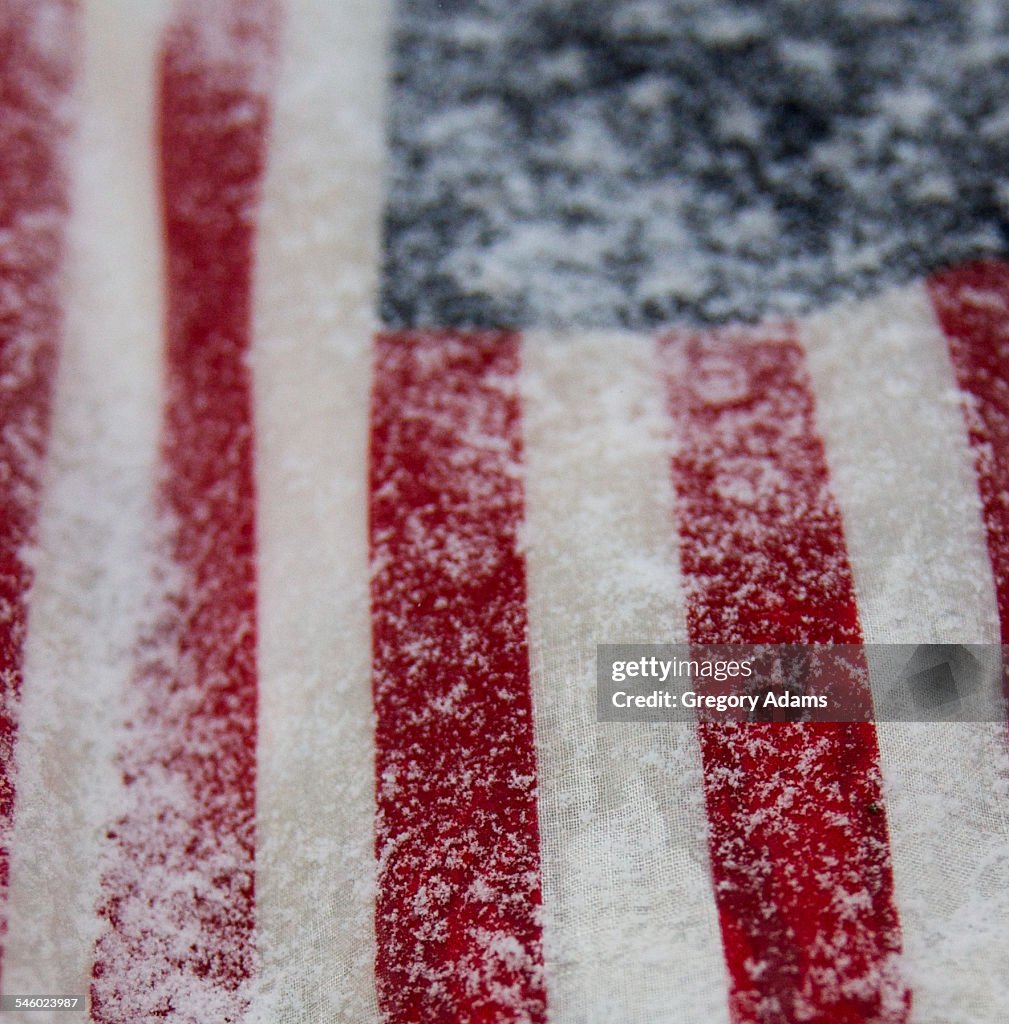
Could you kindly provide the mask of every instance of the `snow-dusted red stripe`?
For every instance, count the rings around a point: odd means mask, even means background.
[[[872,723],[700,723],[712,867],[725,953],[731,979],[730,1009],[738,1024],[894,1024],[908,1019],[909,997],[895,969],[901,938],[894,901],[886,818],[882,807],[876,733]],[[679,443],[673,465],[690,640],[699,643],[861,643],[861,632],[840,517],[830,489],[823,447],[814,423],[814,404],[799,345],[785,328],[777,333],[726,331],[668,336],[659,344]]]
[[[41,474],[49,433],[51,404],[62,318],[59,282],[68,209],[68,187],[64,155],[69,130],[63,110],[72,82],[74,15],[70,0],[4,0],[0,5],[0,325],[0,731],[0,967],[7,927],[6,904],[9,879],[9,837],[15,806],[14,760],[32,570],[25,558],[25,547],[35,540],[41,488]]]
[[[160,63],[159,144],[166,258],[166,400],[162,430],[159,504],[166,524],[157,621],[144,642],[127,707],[127,737],[120,758],[128,798],[125,812],[109,831],[110,850],[100,909],[107,925],[97,944],[92,987],[93,1019],[104,1022],[162,1018],[237,1021],[246,1002],[243,987],[253,968],[256,711],[256,592],[252,398],[247,356],[250,344],[250,292],[254,236],[252,222],[264,162],[267,104],[259,79],[270,55],[274,12],[269,1],[235,2],[212,7],[184,4],[168,32]]]
[[[372,410],[371,487],[372,603],[377,790],[377,978],[381,1008],[389,1022],[539,1022],[546,1018],[540,920],[541,892],[534,747],[527,637],[525,565],[518,545],[523,506],[520,406],[516,388],[519,337],[506,332],[414,332],[378,336]]]
[[[973,453],[994,580],[1002,643],[1009,643],[1009,500],[1009,364],[1009,263],[991,261],[974,263],[934,275],[928,282],[929,294],[947,340],[958,386],[969,397],[965,407],[968,435]]]

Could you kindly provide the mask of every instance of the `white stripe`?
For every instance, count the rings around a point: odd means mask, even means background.
[[[668,420],[652,339],[632,336],[535,334],[525,339],[523,377],[527,472],[527,544],[531,654],[538,753],[546,963],[550,1019],[558,1024],[716,1024],[727,1020],[727,983],[707,856],[700,753],[693,724],[598,724],[595,719],[595,644],[622,641],[685,642],[686,628],[675,539]]]
[[[841,506],[866,642],[873,644],[930,642],[997,643],[999,636],[994,590],[967,436],[946,345],[922,286],[912,286],[860,304],[836,309],[812,321],[804,332],[835,491]],[[885,780],[897,901],[902,921],[908,978],[914,991],[913,1020],[921,1024],[974,1024],[1002,1021],[1009,996],[1004,970],[1009,954],[1009,845],[1004,787],[1006,754],[1004,725],[881,723],[878,729]],[[883,678],[893,657],[877,650],[869,658],[875,684]]]
[[[85,39],[82,76],[78,89],[79,137],[73,148],[70,242],[67,272],[67,320],[57,384],[52,438],[41,522],[36,581],[31,598],[18,752],[17,804],[12,846],[12,879],[4,986],[7,992],[86,994],[99,922],[96,913],[101,836],[119,812],[120,774],[114,763],[122,703],[132,665],[140,605],[148,586],[146,538],[152,519],[153,471],[159,425],[162,309],[159,215],[153,152],[154,58],[162,13],[160,5],[93,1],[80,9]]]
[[[367,464],[370,357],[379,255],[386,3],[369,0],[306,0],[286,6],[257,257],[253,353],[256,399],[259,568],[260,738],[258,772],[257,935],[262,975],[252,1017],[262,1022],[373,1021],[379,1018],[374,993],[374,813],[367,530]]]

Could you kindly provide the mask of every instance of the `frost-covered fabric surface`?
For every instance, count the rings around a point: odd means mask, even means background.
[[[876,685],[895,669],[887,644],[1005,642],[1009,635],[1009,270],[1003,255],[1009,4],[582,2],[247,0],[0,0],[0,137],[0,806],[0,992],[83,995],[95,1022],[208,1024],[1005,1024],[1009,1011],[1009,732],[1005,723],[641,725],[596,721],[595,644],[620,641],[851,642]]]
[[[401,0],[394,32],[389,195],[381,308],[384,320],[397,326],[458,325],[654,326],[670,322],[745,320],[803,312],[851,294],[864,294],[962,259],[1006,250],[1009,219],[1009,14],[1003,4],[889,0],[745,3],[666,0],[539,2]]]

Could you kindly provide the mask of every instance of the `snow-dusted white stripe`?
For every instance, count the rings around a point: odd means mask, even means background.
[[[251,1018],[268,1023],[378,1020],[374,978],[374,809],[367,531],[368,402],[381,205],[384,70],[387,3],[368,0],[303,0],[285,5],[279,76],[274,95],[271,141],[260,219],[253,330],[258,505],[260,685],[257,820],[257,939],[261,976]]]
[[[802,328],[836,495],[842,512],[866,643],[999,643],[996,603],[970,449],[946,344],[923,287],[916,285],[819,315]],[[962,1024],[1000,1020],[1009,1001],[1004,965],[1009,954],[1009,805],[1005,798],[1006,748],[1004,724],[878,724],[890,828],[895,889],[903,932],[907,979],[913,990],[912,1019],[917,1024]],[[895,666],[880,648],[868,647],[874,685],[881,685]]]
[[[595,718],[595,644],[625,641],[686,642],[684,608],[675,540],[668,421],[653,339],[643,335],[533,333],[523,339],[523,373],[529,621],[539,776],[545,950],[549,1017],[556,1024],[715,1024],[728,1021],[728,987],[708,863],[700,754],[693,724],[599,724]]]
[[[115,763],[123,695],[132,669],[138,610],[147,587],[146,537],[152,521],[153,478],[161,397],[162,265],[153,140],[155,53],[163,10],[155,1],[125,6],[112,0],[96,0],[83,6],[82,76],[76,101],[79,124],[71,169],[71,224],[67,263],[66,328],[57,386],[52,438],[29,622],[18,763],[18,811],[14,827],[10,925],[4,987],[7,992],[87,993],[96,934],[99,854],[105,824],[119,815],[120,772]]]

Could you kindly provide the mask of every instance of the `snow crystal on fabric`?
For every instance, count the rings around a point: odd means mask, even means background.
[[[809,4],[782,0],[756,5],[688,0],[480,2],[400,0],[396,25],[382,316],[389,325],[618,325],[639,328],[676,320],[708,322],[793,314],[977,255],[1005,251],[1009,222],[1009,4],[870,0]]]

